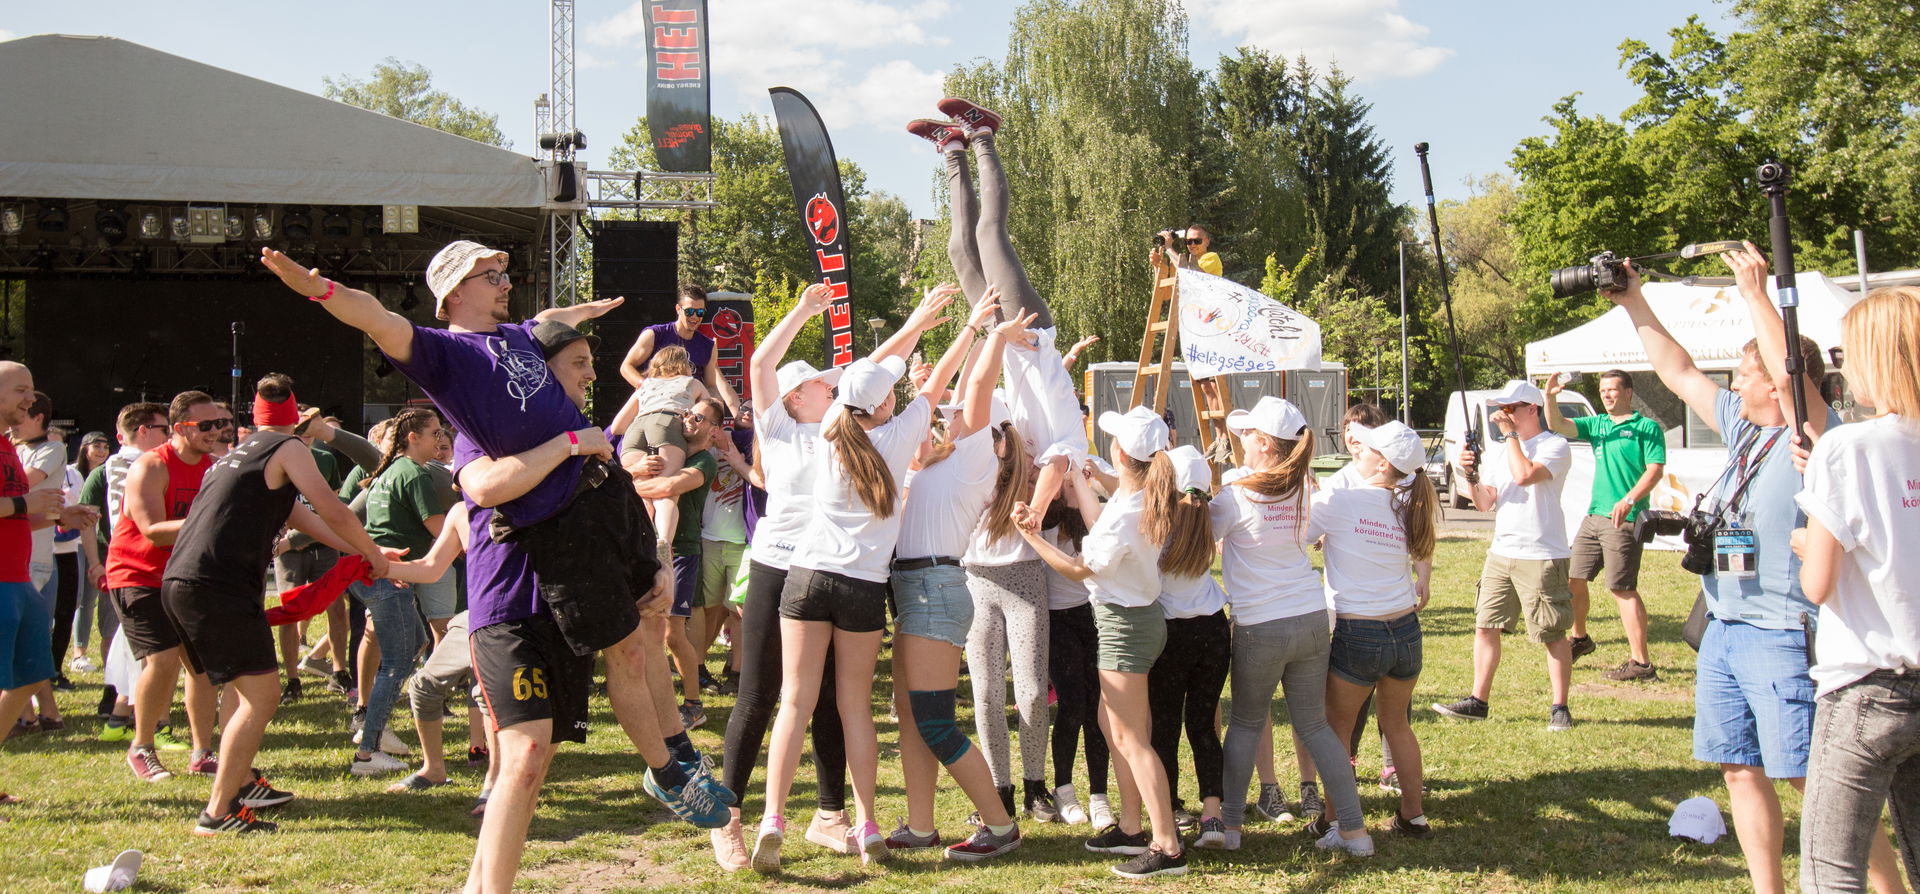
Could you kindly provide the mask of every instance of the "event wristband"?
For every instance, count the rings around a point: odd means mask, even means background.
[[[578,456],[580,452],[580,443],[576,432],[572,431],[566,432],[569,443],[569,456]]]
[[[25,498],[18,496],[10,497],[11,503],[11,515],[16,516],[23,516],[27,514],[27,504]]]
[[[317,296],[309,296],[309,300],[319,302],[323,302],[329,300],[334,294],[336,287],[336,283],[328,278],[328,289],[324,294]]]

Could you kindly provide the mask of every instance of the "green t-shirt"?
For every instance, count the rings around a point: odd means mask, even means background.
[[[1616,424],[1606,413],[1572,419],[1577,431],[1576,439],[1591,443],[1595,457],[1595,471],[1588,515],[1610,516],[1614,506],[1630,492],[1650,464],[1666,462],[1665,434],[1657,422],[1636,413]],[[1649,504],[1648,497],[1642,497],[1633,506],[1626,520],[1633,521]]]
[[[100,546],[102,559],[105,559],[105,548],[110,539],[111,527],[107,509],[107,494],[106,467],[104,463],[91,470],[83,481],[79,497],[80,504],[93,506],[99,509],[100,517],[97,526],[97,542]]]
[[[407,549],[409,559],[423,558],[432,546],[434,535],[426,528],[425,519],[445,514],[447,507],[442,504],[434,478],[422,464],[403,456],[397,458],[368,489],[366,531],[376,544],[385,547]]]
[[[678,500],[679,518],[672,545],[675,556],[698,555],[701,551],[701,529],[706,496],[718,473],[718,463],[710,452],[704,450],[692,455],[685,464],[686,468],[699,469],[703,474],[703,481],[701,485],[679,496]]]
[[[316,446],[310,446],[309,449],[313,456],[315,463],[323,478],[331,488],[339,491],[342,484],[342,478],[336,458],[332,452]]]
[[[334,485],[340,497],[349,504],[356,497],[361,489],[359,485],[365,478],[367,470],[355,464],[346,474],[343,482]]]

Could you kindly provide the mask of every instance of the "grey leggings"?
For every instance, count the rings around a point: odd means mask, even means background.
[[[1818,699],[1801,822],[1801,885],[1805,892],[1865,891],[1868,857],[1873,837],[1882,834],[1880,822],[1883,806],[1890,808],[1895,834],[1910,879],[1920,878],[1920,674],[1881,670]]]
[[[1347,750],[1325,720],[1325,694],[1330,644],[1329,618],[1323,609],[1305,614],[1251,625],[1235,624],[1232,631],[1231,718],[1224,744],[1225,765],[1223,819],[1228,827],[1242,826],[1247,792],[1260,739],[1277,685],[1283,689],[1292,724],[1319,768],[1327,798],[1333,803],[1340,828],[1353,832],[1366,828],[1353,774],[1346,769]]]
[[[1011,656],[1015,700],[1020,714],[1020,745],[1023,779],[1044,782],[1050,720],[1047,703],[1049,676],[1049,602],[1044,567],[1038,559],[1003,565],[967,566],[967,583],[975,607],[966,652],[973,693],[978,741],[986,753],[995,786],[1010,787],[1010,745],[1007,725],[1005,671]]]
[[[1007,216],[1009,193],[1006,177],[998,156],[992,132],[981,132],[970,139],[979,167],[979,196],[976,201],[963,151],[948,152],[944,156],[949,178],[952,221],[948,249],[950,259],[968,300],[978,301],[990,283],[999,286],[1001,315],[1006,320],[1021,312],[1037,314],[1031,328],[1049,328],[1055,325],[1048,308],[1031,284],[1007,233]]]

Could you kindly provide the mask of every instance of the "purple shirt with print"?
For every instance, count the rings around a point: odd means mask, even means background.
[[[415,326],[410,362],[393,365],[423,390],[459,433],[455,443],[455,472],[481,456],[501,458],[525,452],[566,431],[584,429],[589,423],[551,374],[539,345],[531,336],[532,321],[500,326],[493,332],[457,332]],[[473,527],[467,566],[471,630],[544,612],[528,558],[517,545],[493,543],[485,534],[492,511],[498,511],[519,527],[549,518],[564,505],[578,479],[584,460],[575,458],[561,464],[531,491],[488,512],[468,501]]]

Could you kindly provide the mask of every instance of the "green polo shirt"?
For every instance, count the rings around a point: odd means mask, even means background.
[[[1592,444],[1595,457],[1595,471],[1588,515],[1610,516],[1614,506],[1630,492],[1649,464],[1666,462],[1665,434],[1658,423],[1636,412],[1618,424],[1604,413],[1572,419],[1577,431],[1576,439]],[[1631,521],[1648,506],[1649,500],[1644,496],[1634,504],[1626,520]]]

